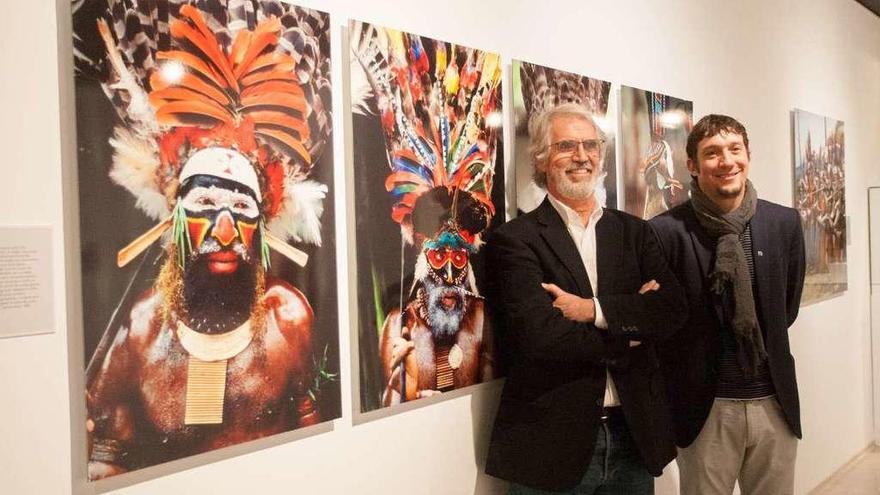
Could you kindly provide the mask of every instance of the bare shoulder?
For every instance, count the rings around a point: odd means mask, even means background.
[[[401,314],[399,308],[393,308],[385,318],[382,331],[382,337],[383,341],[389,339],[401,336],[400,331],[400,320]]]
[[[279,330],[289,338],[295,334],[308,333],[311,329],[314,318],[314,314],[312,308],[304,294],[292,285],[280,279],[270,278],[267,281],[267,289],[262,301],[267,310],[272,312],[279,326]]]
[[[159,291],[153,287],[142,294],[133,305],[130,313],[128,337],[132,344],[140,348],[148,346],[155,341],[162,327],[157,320],[162,318],[162,309],[163,299]]]

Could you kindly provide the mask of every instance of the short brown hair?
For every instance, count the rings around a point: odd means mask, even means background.
[[[725,115],[717,114],[710,114],[701,118],[693,128],[688,137],[686,147],[687,156],[690,160],[697,161],[696,157],[698,144],[704,139],[711,137],[723,132],[738,134],[742,136],[744,145],[748,151],[749,147],[749,141],[747,132],[745,128],[740,122],[733,118]]]

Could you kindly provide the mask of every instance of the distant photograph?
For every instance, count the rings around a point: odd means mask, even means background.
[[[844,122],[796,109],[793,113],[794,141],[794,204],[800,214],[804,232],[807,268],[802,304],[806,305],[834,297],[843,293],[847,288],[845,189],[844,171],[845,166],[844,137]]]
[[[578,103],[588,111],[607,136],[603,165],[603,178],[597,185],[596,196],[602,206],[617,209],[617,178],[615,150],[615,142],[617,111],[617,102],[610,82],[526,62],[514,60],[512,64],[512,82],[515,129],[515,147],[516,199],[518,213],[526,213],[537,207],[546,195],[546,190],[533,180],[534,168],[528,153],[530,123],[545,111],[565,103]]]
[[[621,119],[621,152],[623,191],[623,210],[644,219],[649,219],[688,199],[687,187],[690,180],[687,168],[686,139],[693,125],[693,102],[654,92],[623,86],[620,93]]]

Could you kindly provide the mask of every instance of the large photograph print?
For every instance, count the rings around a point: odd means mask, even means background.
[[[481,250],[485,233],[504,218],[504,190],[501,115],[501,65],[497,54],[353,20],[349,25],[357,265],[359,377],[361,413],[455,390],[494,378],[496,374],[488,312],[480,290],[483,281]]]
[[[87,0],[73,3],[74,39],[86,380],[88,475],[92,481],[340,417],[339,358],[334,233],[329,19],[327,14],[271,0],[206,0],[195,2],[168,0]]]
[[[621,152],[623,192],[623,210],[644,219],[649,219],[687,200],[690,179],[687,167],[686,141],[693,124],[693,104],[689,101],[654,92],[623,86],[620,93],[621,115]]]
[[[534,165],[528,151],[531,132],[535,119],[546,111],[563,104],[574,103],[581,105],[590,115],[606,136],[604,158],[602,165],[602,178],[597,184],[595,195],[602,207],[617,208],[617,177],[615,147],[615,140],[617,117],[617,98],[610,82],[525,62],[514,60],[512,64],[512,81],[515,129],[516,199],[518,212],[524,213],[532,210],[540,204],[546,195],[546,189],[534,181]]]
[[[802,304],[806,305],[840,295],[847,289],[845,193],[844,170],[844,122],[799,110],[794,110],[794,204],[800,214],[804,232],[807,269]]]

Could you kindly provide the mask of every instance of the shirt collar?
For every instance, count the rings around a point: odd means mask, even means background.
[[[563,203],[548,192],[547,196],[551,204],[554,208],[561,216],[566,226],[570,229],[572,228],[583,229],[597,223],[603,214],[603,208],[598,205],[598,202],[588,218],[588,222],[586,226],[582,224],[579,214],[574,210]]]

